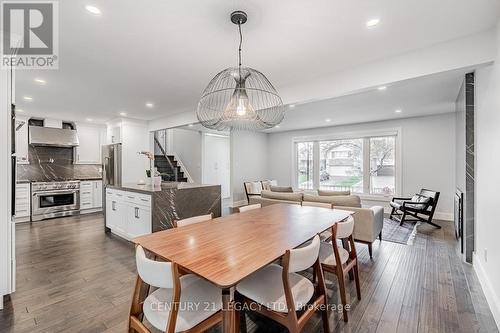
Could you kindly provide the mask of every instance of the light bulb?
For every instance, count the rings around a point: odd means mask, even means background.
[[[238,116],[243,116],[246,114],[247,110],[246,104],[248,104],[248,99],[242,98],[241,94],[240,97],[238,100],[238,105],[236,109],[236,112]],[[246,100],[246,103],[245,102]]]

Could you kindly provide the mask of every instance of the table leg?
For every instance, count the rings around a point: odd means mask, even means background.
[[[230,289],[223,289],[222,292],[222,309],[223,313],[222,326],[222,332],[225,333],[231,333],[235,332],[234,325],[234,311],[230,293]]]

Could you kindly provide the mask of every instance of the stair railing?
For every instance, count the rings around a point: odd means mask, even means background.
[[[156,136],[154,136],[154,139],[155,143],[160,150],[163,155],[166,159],[174,174],[174,181],[177,182],[178,180],[178,171],[177,167],[174,167],[167,154],[165,150],[161,144]]]
[[[188,170],[182,162],[182,161],[179,157],[175,152],[172,152],[171,155],[173,155],[175,159],[181,168],[181,170],[189,183],[193,183],[194,182],[193,179],[189,173]]]

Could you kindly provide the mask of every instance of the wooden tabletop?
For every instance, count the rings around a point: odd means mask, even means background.
[[[276,204],[262,208],[226,216],[200,223],[158,232],[136,238],[134,242],[163,259],[175,262],[187,270],[192,272],[223,288],[230,288],[249,275],[279,258],[289,249],[295,248],[311,238],[349,216],[351,212],[318,207],[303,207],[298,205]]]

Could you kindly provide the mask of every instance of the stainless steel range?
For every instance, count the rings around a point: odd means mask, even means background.
[[[77,215],[80,213],[80,181],[65,181],[61,182],[44,182],[32,183],[32,221],[38,221],[43,219],[66,216]]]

